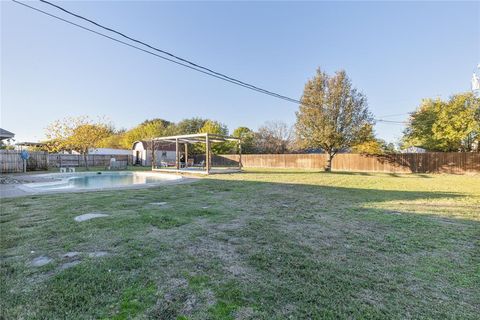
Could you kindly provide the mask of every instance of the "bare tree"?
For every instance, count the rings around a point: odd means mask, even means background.
[[[262,153],[269,153],[278,154],[287,153],[290,149],[292,143],[293,133],[292,127],[283,122],[277,121],[270,121],[261,126],[258,130],[255,135],[255,141],[257,152]]]

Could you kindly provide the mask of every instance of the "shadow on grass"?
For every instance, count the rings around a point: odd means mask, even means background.
[[[203,183],[197,184],[197,188],[203,188],[207,189],[211,192],[216,191],[234,191],[235,189],[244,190],[250,190],[255,194],[254,189],[267,190],[273,188],[276,192],[269,195],[276,194],[286,191],[286,195],[295,196],[297,190],[300,201],[302,193],[310,195],[318,194],[326,197],[335,194],[342,197],[337,199],[338,201],[350,199],[360,202],[379,201],[391,201],[408,200],[454,198],[465,197],[465,194],[454,192],[428,191],[415,191],[395,190],[373,189],[336,186],[330,186],[299,183],[273,182],[253,181],[240,181],[216,179],[206,180]],[[334,174],[344,174],[342,173],[331,173]],[[263,172],[258,173],[263,175]]]

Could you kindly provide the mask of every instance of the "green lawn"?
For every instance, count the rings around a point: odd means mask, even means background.
[[[478,319],[480,308],[480,176],[365,174],[297,171],[252,170],[241,174],[212,176],[193,183],[148,189],[32,196],[24,198],[1,199],[1,319],[75,319],[150,319],[362,319]],[[88,212],[104,212],[111,216],[78,223],[72,218]],[[33,267],[30,261],[39,256],[49,257],[53,262],[41,267]],[[107,252],[103,257],[89,257],[91,252]],[[77,257],[65,258],[64,253],[78,251]]]

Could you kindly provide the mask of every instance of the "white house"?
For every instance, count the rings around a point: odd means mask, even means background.
[[[135,165],[150,166],[152,165],[152,154],[151,141],[135,141],[132,146],[133,158],[133,162]],[[165,144],[161,145],[159,144],[155,146],[155,158],[158,166],[161,161],[166,162],[174,162],[176,158],[175,144]]]
[[[15,135],[15,134],[9,131],[2,128],[0,128],[0,141],[12,139]]]
[[[401,153],[426,153],[427,151],[428,150],[418,147],[412,146],[402,150],[401,149]]]
[[[122,149],[104,148],[91,148],[93,149],[89,149],[89,154],[96,155],[131,155],[132,153],[132,151],[127,149]]]

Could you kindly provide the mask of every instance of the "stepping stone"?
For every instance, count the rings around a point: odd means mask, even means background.
[[[31,265],[35,267],[40,267],[48,264],[53,261],[52,260],[51,258],[44,256],[40,256],[35,258],[31,261]]]
[[[75,217],[74,220],[78,222],[86,221],[92,219],[101,217],[105,217],[109,216],[108,214],[98,213],[89,213],[81,215]]]
[[[59,269],[62,270],[63,270],[73,267],[81,262],[82,261],[77,260],[75,261],[69,262],[62,265],[61,265]]]
[[[76,257],[81,253],[77,252],[68,252],[61,257],[66,258],[72,258]]]
[[[96,252],[92,252],[88,253],[88,257],[93,258],[102,257],[108,255],[108,252],[102,251],[98,251]]]
[[[387,212],[388,214],[395,215],[402,215],[402,213],[397,211],[390,211],[392,212]]]

